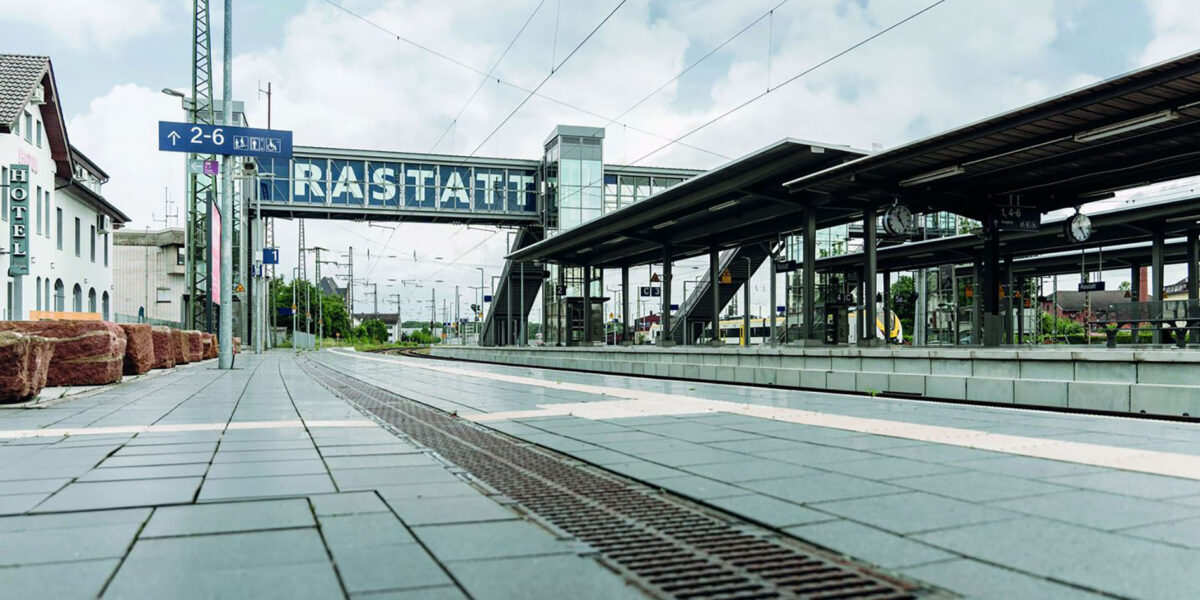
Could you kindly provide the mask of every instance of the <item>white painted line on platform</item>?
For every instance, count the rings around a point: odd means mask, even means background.
[[[172,433],[202,431],[214,431],[301,428],[377,427],[377,423],[362,419],[350,419],[346,420],[326,420],[302,421],[298,420],[258,421],[161,425],[32,429],[20,430],[0,430],[0,439],[13,439],[93,435],[158,433]]]
[[[595,420],[719,412],[757,417],[765,419],[893,437],[1123,470],[1200,480],[1200,456],[1006,434],[989,433],[985,431],[825,413],[798,409],[694,398],[671,394],[571,383],[554,383],[532,378],[434,365],[419,361],[401,361],[335,352],[353,358],[409,366],[457,376],[487,379],[509,383],[592,394],[623,399],[589,402],[540,405],[539,409],[464,416],[467,420],[483,423],[497,421],[557,416],[571,416]]]

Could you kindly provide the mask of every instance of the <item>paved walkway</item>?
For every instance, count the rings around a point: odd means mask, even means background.
[[[729,511],[867,561],[977,598],[1198,598],[1200,592],[1200,473],[1191,468],[1200,456],[1200,425],[955,405],[484,365],[327,352],[318,355],[322,362],[410,397],[528,440]],[[982,450],[963,439],[963,435],[1008,441]],[[1149,473],[1163,460],[1184,477],[1168,477]],[[1029,448],[1052,448],[1057,461],[1041,458]],[[951,427],[943,444],[931,440],[930,432]]]
[[[412,442],[381,427],[307,377],[291,353],[277,352],[260,357],[241,355],[233,372],[217,372],[210,361],[183,367],[40,409],[0,410],[0,542],[0,596],[15,598],[358,598],[636,598],[642,595],[580,551],[586,550],[527,519],[488,490]]]

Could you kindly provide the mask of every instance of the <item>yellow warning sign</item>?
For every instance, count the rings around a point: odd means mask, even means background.
[[[234,291],[237,293],[244,293],[245,289],[243,285],[239,283],[235,287]]]
[[[651,275],[650,282],[651,283],[660,283],[661,281],[659,274],[655,273]]]
[[[732,283],[732,276],[729,269],[725,269],[720,276],[720,283],[727,284]]]

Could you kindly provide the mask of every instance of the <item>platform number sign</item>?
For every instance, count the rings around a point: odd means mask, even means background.
[[[567,285],[555,285],[555,295],[559,297],[567,295]]]
[[[29,166],[22,164],[11,164],[10,169],[10,180],[7,190],[10,206],[10,261],[8,273],[11,276],[27,275],[29,271],[28,240],[28,222]]]
[[[1039,231],[1041,223],[1041,214],[1037,208],[1026,206],[994,206],[991,210],[990,220],[993,231],[1022,231],[1035,232]]]
[[[639,293],[640,297],[646,297],[644,298],[655,297],[661,297],[661,287],[655,286],[640,286]]]

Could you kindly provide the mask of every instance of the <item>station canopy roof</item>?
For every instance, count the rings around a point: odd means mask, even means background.
[[[1200,174],[1200,51],[1151,66],[933,136],[816,172],[800,173],[785,184],[792,193],[826,198],[833,202],[852,200],[883,206],[899,200],[915,211],[943,210],[985,221],[991,206],[1012,204],[1035,207],[1043,213],[1102,199],[1115,191]]]
[[[670,243],[675,261],[707,253],[711,247],[725,248],[775,240],[783,232],[794,230],[802,225],[801,199],[787,193],[782,183],[800,173],[817,171],[863,156],[865,152],[844,146],[833,146],[792,139],[785,139],[678,184],[644,200],[612,212],[511,254],[510,259],[522,261],[542,261],[603,267],[629,266],[659,262],[663,257],[663,245]],[[861,206],[831,205],[818,208],[818,228],[844,223],[861,216]]]
[[[1013,272],[1016,277],[1044,277],[1106,271],[1126,270],[1135,267],[1150,267],[1152,259],[1152,243],[1142,242],[1103,248],[1095,248],[1051,253],[1013,261]],[[1164,244],[1164,264],[1178,264],[1187,262],[1186,238],[1166,240]],[[971,276],[971,265],[960,265],[955,272],[960,276]],[[1119,280],[1129,280],[1129,275],[1122,275]]]
[[[1047,219],[1036,232],[1008,232],[1000,241],[1000,256],[1012,255],[1016,259],[1052,253],[1066,252],[1066,262],[1073,254],[1077,273],[1081,251],[1091,248],[1104,248],[1105,263],[1119,255],[1109,253],[1108,247],[1152,241],[1156,231],[1161,231],[1166,239],[1183,237],[1200,227],[1200,195],[1176,200],[1134,204],[1090,214],[1093,232],[1087,241],[1080,243],[1068,242],[1065,238],[1066,217]],[[875,256],[879,272],[908,270],[950,264],[965,264],[982,255],[985,239],[972,233],[955,236],[879,247]],[[855,252],[816,260],[817,271],[826,272],[850,272],[860,269],[864,261],[863,253]]]

